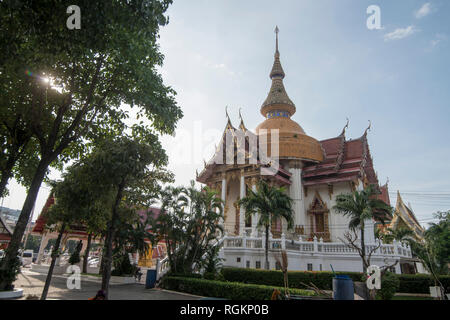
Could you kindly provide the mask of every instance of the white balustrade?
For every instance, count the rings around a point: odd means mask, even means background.
[[[269,237],[269,249],[274,250],[279,250],[284,249],[288,251],[310,253],[343,254],[358,254],[357,250],[347,245],[340,242],[324,242],[323,239],[318,240],[316,237],[314,241],[307,241],[287,240],[283,237],[276,239]],[[378,248],[378,244],[366,244],[366,252],[369,252],[374,249],[373,256],[394,256],[411,257],[411,251],[409,247],[403,247],[398,243],[392,244],[383,244]],[[224,238],[224,248],[263,249],[265,246],[265,238],[246,237],[226,236]]]

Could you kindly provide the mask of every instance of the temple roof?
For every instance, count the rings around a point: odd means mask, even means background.
[[[233,126],[227,112],[228,121],[219,144],[216,148],[215,152],[211,159],[207,162],[205,162],[204,167],[201,172],[196,174],[196,181],[203,183],[207,183],[208,179],[216,172],[217,168],[224,165],[229,165],[230,160],[232,160],[234,164],[239,164],[238,157],[244,160],[242,164],[255,164],[270,170],[272,170],[270,163],[276,160],[267,155],[267,154],[259,149],[260,144],[259,141],[260,137],[249,130],[245,128],[244,122],[240,114],[241,122],[238,130]],[[283,168],[281,164],[278,163],[278,168],[277,172],[273,172],[275,178],[285,184],[289,184],[291,183],[289,179],[291,174]],[[229,139],[232,139],[232,144],[234,147],[228,155],[227,152],[227,135],[229,135]],[[255,150],[251,150],[251,141],[256,146]]]
[[[329,184],[346,181],[353,181],[358,178],[362,179],[366,178],[369,183],[378,185],[378,180],[374,170],[367,139],[367,130],[360,138],[353,140],[346,140],[345,135],[345,129],[339,136],[321,141],[320,142],[325,154],[325,160],[318,164],[307,164],[303,169],[302,175],[305,186],[324,184]]]
[[[0,241],[8,241],[10,240],[13,233],[13,232],[10,228],[6,223],[1,215],[0,216]]]
[[[55,199],[53,194],[51,193],[48,198],[32,230],[32,234],[44,234],[47,221],[47,213],[50,207],[55,203]],[[152,217],[156,219],[160,213],[160,209],[155,207],[151,207],[146,210],[138,210],[137,213],[139,217],[141,222],[145,222],[150,212]],[[88,236],[85,225],[79,224],[75,225],[71,225],[69,234],[80,236]]]
[[[395,210],[391,225],[391,229],[396,229],[400,224],[404,224],[406,226],[411,230],[412,230],[418,239],[423,239],[424,230],[418,221],[413,211],[406,205],[404,203],[399,191],[397,191],[397,201]]]

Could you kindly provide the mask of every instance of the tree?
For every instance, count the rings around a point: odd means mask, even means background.
[[[238,204],[244,208],[246,217],[247,220],[253,215],[257,213],[259,214],[259,219],[257,225],[258,228],[265,228],[265,269],[269,269],[268,253],[269,249],[269,229],[272,224],[282,218],[287,222],[287,228],[292,230],[294,222],[293,220],[294,212],[292,208],[292,200],[286,193],[286,189],[282,187],[269,186],[264,180],[260,180],[257,187],[257,191],[250,190],[248,195],[238,201]]]
[[[446,289],[440,281],[439,275],[449,275],[450,251],[450,211],[445,212],[438,212],[434,214],[434,217],[438,219],[439,223],[429,223],[430,227],[425,232],[424,242],[420,242],[412,240],[408,240],[412,251],[421,261],[428,272],[430,272],[431,276],[434,281],[434,285],[440,287],[442,300],[445,298]]]
[[[189,274],[205,265],[204,261],[208,253],[213,256],[214,247],[217,246],[217,240],[223,232],[223,227],[218,223],[223,216],[222,200],[218,197],[216,192],[205,187],[200,190],[196,189],[193,180],[188,188],[182,187],[166,187],[161,193],[161,208],[159,216],[155,219],[151,217],[150,221],[152,237],[152,242],[156,243],[163,239],[166,243],[170,270],[172,273]]]
[[[120,276],[126,274],[134,274],[135,266],[130,265],[129,253],[134,253],[145,254],[148,250],[150,246],[148,242],[152,236],[148,231],[147,221],[141,221],[140,217],[133,208],[122,208],[122,211],[119,217],[120,223],[120,227],[115,233],[113,242],[114,244],[113,256],[114,266],[114,275]]]
[[[370,259],[371,255],[377,248],[372,249],[367,255],[365,244],[365,220],[375,219],[381,221],[383,225],[386,218],[392,216],[392,212],[393,208],[388,205],[383,201],[376,198],[377,190],[374,185],[369,185],[363,190],[359,191],[357,190],[350,194],[341,194],[336,196],[336,204],[333,208],[336,212],[342,214],[350,219],[349,224],[349,228],[355,235],[351,235],[348,231],[346,235],[347,244],[355,248],[358,252],[362,260],[363,272],[366,272],[367,268],[370,264]],[[357,230],[360,230],[360,245],[357,244]]]
[[[132,127],[134,134],[144,137],[153,134],[152,130],[162,133],[172,134],[176,123],[183,115],[176,103],[173,89],[164,85],[156,67],[162,65],[163,58],[157,44],[159,27],[168,24],[168,19],[164,14],[172,0],[91,1],[82,0],[77,3],[82,10],[83,30],[67,30],[66,19],[67,2],[62,0],[43,0],[38,2],[26,0],[22,1],[1,1],[0,6],[0,43],[3,49],[0,53],[0,81],[3,96],[17,98],[24,107],[18,113],[25,129],[30,130],[38,143],[38,162],[32,171],[28,193],[6,254],[0,265],[0,272],[12,268],[28,221],[40,187],[49,166],[56,161],[67,161],[86,153],[92,146],[87,142],[106,135],[113,135],[126,131],[128,114],[121,106],[126,104],[136,111],[138,118],[147,118],[152,124],[141,121]],[[11,285],[9,278],[0,278],[0,291]],[[7,141],[6,150],[12,150],[12,142]],[[0,108],[6,107],[2,101]]]
[[[163,148],[162,148],[157,136],[152,136],[152,140],[149,144],[150,136],[147,136],[144,144],[141,139],[126,137],[121,137],[113,139],[107,139],[99,143],[94,149],[91,155],[83,161],[85,166],[89,168],[91,183],[105,190],[106,194],[112,194],[112,204],[110,208],[111,212],[109,220],[107,224],[103,254],[102,265],[102,290],[104,290],[107,300],[108,294],[109,284],[113,254],[113,243],[117,230],[121,229],[120,222],[120,213],[126,210],[134,209],[132,204],[127,201],[128,195],[135,195],[137,190],[142,190],[141,184],[146,184],[146,190],[150,190],[149,184],[153,185],[153,190],[159,190],[158,182],[168,182],[171,177],[161,181],[152,178],[156,177],[160,180],[164,175],[159,174],[159,169],[167,164],[167,157]]]
[[[80,262],[81,261],[80,257],[80,253],[82,248],[82,240],[80,240],[77,244],[77,245],[74,251],[71,255],[69,259],[69,264],[74,265]]]
[[[59,249],[64,232],[70,231],[68,226],[75,225],[79,226],[88,222],[92,230],[94,221],[99,229],[101,225],[105,226],[108,219],[109,211],[105,210],[104,206],[111,203],[111,193],[102,193],[105,189],[100,185],[93,185],[90,179],[91,173],[87,167],[83,167],[79,161],[70,166],[63,175],[63,181],[52,181],[53,191],[54,195],[57,200],[55,204],[50,208],[47,214],[47,227],[50,229],[59,229],[59,234],[56,242],[53,248],[51,265],[48,272],[41,299],[45,301],[50,285],[53,271],[56,260],[59,255]]]

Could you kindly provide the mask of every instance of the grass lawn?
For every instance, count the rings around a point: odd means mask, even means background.
[[[391,299],[394,300],[433,300],[433,298],[432,297],[414,296],[395,296]]]

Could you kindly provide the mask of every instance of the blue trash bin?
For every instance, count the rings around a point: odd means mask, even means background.
[[[150,289],[155,287],[156,281],[156,274],[157,274],[156,270],[149,269],[147,270],[146,281],[146,289]]]
[[[354,300],[354,289],[353,282],[349,276],[345,275],[338,275],[333,278],[332,286],[333,288],[333,299],[338,300]]]

